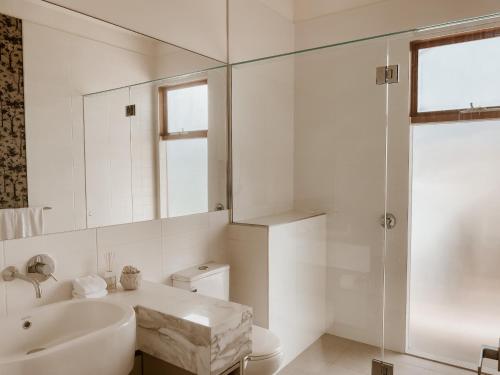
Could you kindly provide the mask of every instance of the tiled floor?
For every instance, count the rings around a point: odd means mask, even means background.
[[[280,372],[279,375],[371,375],[371,359],[380,357],[380,352],[378,348],[330,335],[324,335]],[[473,375],[474,372],[443,365],[414,357],[393,352],[387,351],[385,357],[386,361],[394,364],[394,375]]]

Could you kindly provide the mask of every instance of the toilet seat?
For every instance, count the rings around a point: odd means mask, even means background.
[[[279,338],[270,331],[261,327],[253,325],[252,330],[252,352],[249,356],[249,360],[253,361],[256,360],[262,360],[270,358],[275,356],[281,354],[281,347]]]
[[[268,330],[254,325],[252,328],[252,353],[246,358],[245,365],[245,373],[248,375],[272,375],[276,373],[281,366],[283,355],[281,349],[280,341],[278,337]]]

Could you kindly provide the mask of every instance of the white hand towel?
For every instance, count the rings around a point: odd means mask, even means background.
[[[74,291],[73,290],[72,294],[75,299],[86,299],[97,298],[101,298],[105,297],[108,293],[108,292],[106,289],[100,292],[90,294],[82,295],[79,294]]]
[[[77,278],[73,280],[73,289],[75,293],[81,296],[84,296],[99,293],[106,290],[107,285],[104,279],[103,279],[97,275],[89,275],[83,277]]]
[[[0,240],[5,240],[12,239],[16,238],[16,220],[17,216],[14,209],[0,209]]]
[[[29,208],[9,209],[4,209],[0,210],[0,240],[12,239],[40,235],[44,233],[44,220],[43,207],[27,207]]]

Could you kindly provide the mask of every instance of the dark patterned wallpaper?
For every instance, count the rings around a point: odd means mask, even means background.
[[[0,109],[1,113],[0,134],[0,208],[14,208],[27,207],[28,201],[26,155],[25,130],[24,99],[23,62],[22,27],[22,20],[0,14]]]

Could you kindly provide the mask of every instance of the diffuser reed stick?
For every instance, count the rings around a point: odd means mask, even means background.
[[[104,257],[106,266],[106,270],[104,273],[104,281],[105,279],[107,286],[107,291],[112,292],[116,291],[117,287],[117,279],[116,275],[113,271],[113,268],[115,260],[115,256],[114,252],[105,252]]]

